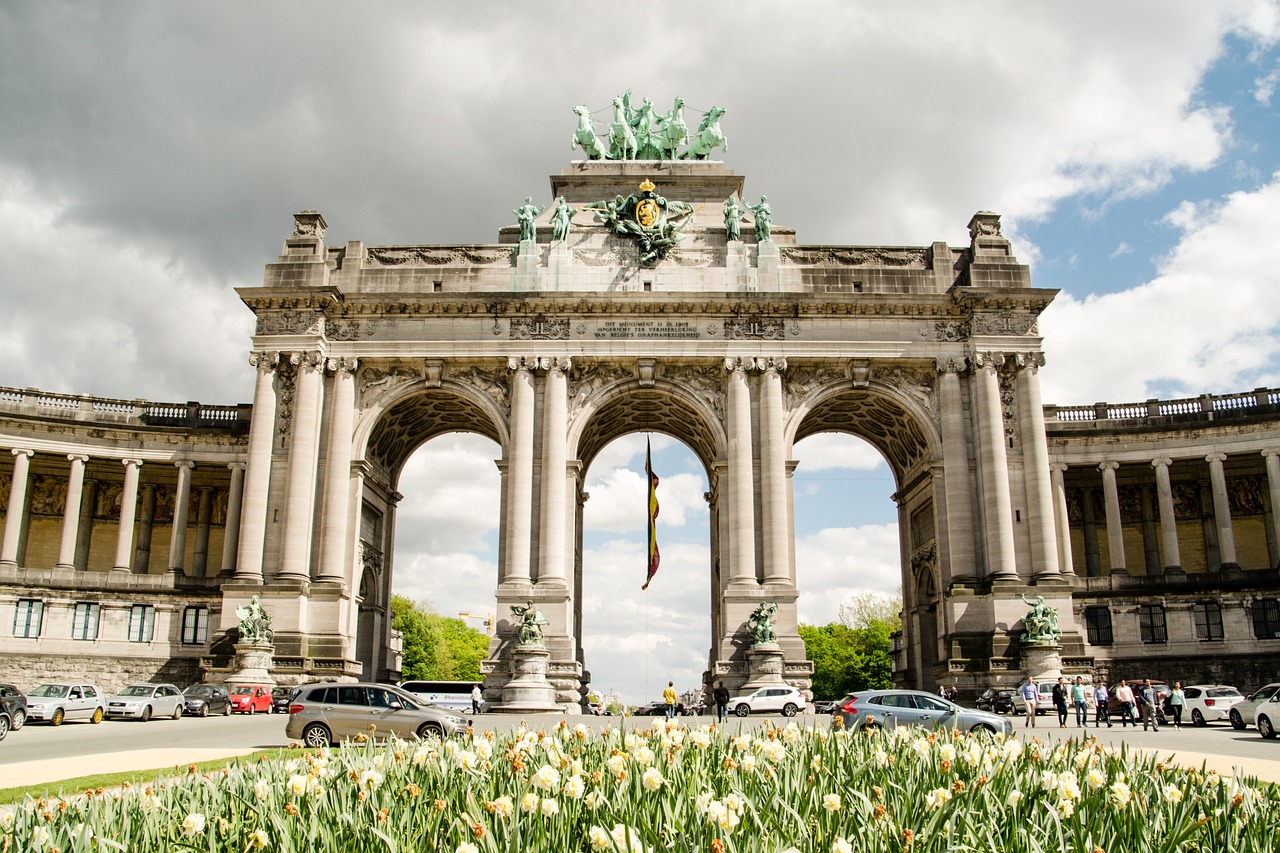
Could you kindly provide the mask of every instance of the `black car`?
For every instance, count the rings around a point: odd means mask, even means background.
[[[15,731],[20,730],[25,723],[27,701],[25,695],[14,686],[10,684],[0,684],[0,708],[9,716],[9,724],[6,730],[11,729]]]
[[[299,689],[291,686],[277,686],[271,690],[272,713],[288,713],[292,698]]]
[[[221,685],[197,684],[189,687],[183,692],[184,702],[183,712],[187,715],[205,717],[211,714],[231,715],[231,703],[227,689]]]
[[[1016,694],[1014,690],[1006,688],[987,688],[978,698],[975,704],[978,709],[999,714],[1008,714],[1014,712],[1015,706]]]
[[[815,700],[813,703],[813,710],[815,715],[829,715],[833,713],[838,705],[838,702],[834,700]]]

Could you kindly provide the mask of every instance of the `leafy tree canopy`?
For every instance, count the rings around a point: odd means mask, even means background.
[[[480,681],[479,663],[488,655],[489,635],[469,627],[461,619],[441,616],[426,602],[416,602],[402,596],[392,596],[391,608],[393,614],[392,628],[403,633],[402,679],[473,681]]]

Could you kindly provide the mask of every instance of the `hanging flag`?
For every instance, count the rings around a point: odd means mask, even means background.
[[[658,516],[659,508],[656,493],[659,479],[653,471],[651,464],[651,452],[648,438],[646,438],[646,458],[645,469],[648,481],[647,498],[648,532],[648,563],[646,580],[641,589],[646,590],[658,570],[660,555],[656,539],[656,520]]]

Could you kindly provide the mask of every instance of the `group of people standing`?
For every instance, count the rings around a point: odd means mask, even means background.
[[[1111,699],[1104,679],[1092,684],[1086,684],[1081,676],[1076,677],[1074,683],[1068,683],[1061,675],[1051,689],[1050,700],[1057,714],[1059,727],[1066,728],[1070,710],[1074,708],[1076,727],[1087,727],[1091,709],[1093,713],[1095,727],[1112,727],[1111,714]],[[1117,715],[1123,728],[1131,724],[1136,728],[1140,718],[1144,730],[1158,731],[1160,721],[1159,704],[1162,700],[1160,693],[1148,678],[1135,687],[1123,679],[1114,691],[1114,699],[1118,706]],[[1026,716],[1024,727],[1035,727],[1041,696],[1040,687],[1029,675],[1019,690]],[[1180,682],[1175,682],[1168,696],[1163,701],[1176,729],[1181,729],[1182,715],[1187,701]]]

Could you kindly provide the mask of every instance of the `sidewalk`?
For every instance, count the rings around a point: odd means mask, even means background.
[[[247,749],[188,748],[184,749],[147,749],[6,764],[3,769],[4,787],[17,787],[47,784],[56,789],[56,783],[69,779],[95,774],[151,770],[158,768],[176,768],[182,770],[190,763],[247,755],[254,750]]]

